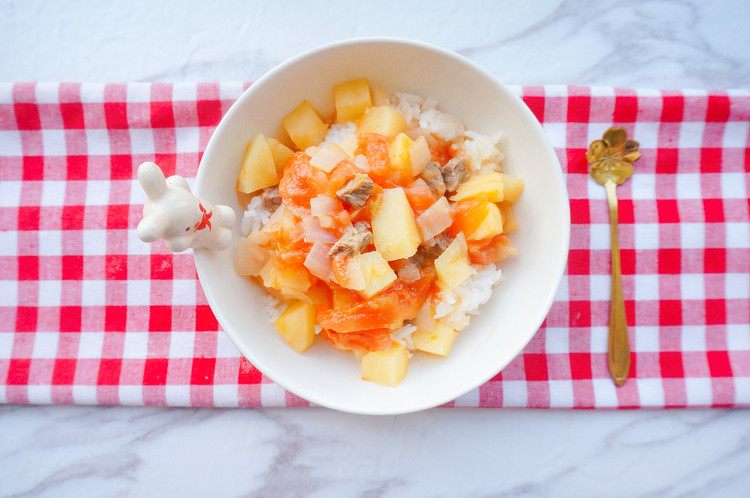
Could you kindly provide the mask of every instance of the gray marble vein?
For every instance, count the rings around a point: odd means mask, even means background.
[[[0,408],[0,488],[3,496],[75,496],[84,488],[100,496],[142,496],[157,493],[166,496],[496,496],[745,496],[750,484],[750,412],[739,410],[647,411],[605,411],[595,412],[445,409],[392,417],[365,417],[318,409],[211,410],[116,407],[7,407]]]

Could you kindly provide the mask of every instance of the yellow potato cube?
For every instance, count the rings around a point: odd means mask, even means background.
[[[283,338],[294,351],[301,354],[308,350],[313,344],[315,337],[315,319],[316,309],[315,305],[303,302],[296,302],[287,308],[274,323],[275,326],[279,331]]]
[[[415,217],[404,191],[401,187],[384,189],[379,201],[373,206],[372,221],[373,242],[379,253],[388,261],[407,258],[415,254],[420,243],[421,239]]]
[[[450,352],[457,336],[457,332],[452,328],[437,321],[433,330],[429,331],[418,329],[413,333],[412,338],[415,349],[440,356],[447,356]]]
[[[267,137],[267,141],[272,153],[277,173],[280,178],[283,174],[283,169],[294,156],[294,152],[288,147],[275,138]]]
[[[372,106],[372,100],[369,83],[366,78],[361,78],[341,83],[333,86],[333,93],[336,110],[336,123],[343,123],[357,120],[364,113],[366,109]]]
[[[400,112],[388,106],[375,106],[367,109],[360,119],[357,126],[357,134],[360,135],[367,133],[374,133],[390,137],[394,137],[400,133],[406,131],[407,125],[405,118]]]
[[[293,142],[298,149],[302,150],[322,142],[328,131],[328,125],[308,101],[306,99],[282,119],[282,125]]]
[[[458,286],[473,273],[470,262],[466,240],[463,234],[459,234],[439,257],[435,261],[435,267],[438,278],[438,285],[444,289],[451,290]]]
[[[499,173],[502,178],[504,187],[504,200],[512,203],[516,201],[520,195],[524,187],[524,180],[514,176],[503,173]]]
[[[361,360],[361,378],[366,381],[374,382],[383,385],[392,387],[400,384],[407,374],[408,368],[408,352],[404,346],[394,343],[392,348],[387,351],[368,352]]]
[[[397,279],[397,275],[380,253],[376,251],[373,251],[368,253],[362,254],[357,258],[364,280],[364,289],[361,293],[368,299],[387,287]]]
[[[279,291],[284,298],[300,300],[310,303],[313,300],[306,294],[312,284],[309,274],[305,268],[295,267],[297,268],[287,267],[280,269],[274,264],[276,257],[270,257],[258,274],[261,278],[265,287]]]
[[[389,147],[389,157],[392,168],[401,171],[404,176],[413,176],[410,155],[410,147],[414,144],[413,140],[404,133],[399,133]]]
[[[356,150],[358,147],[358,140],[356,135],[357,134],[353,133],[341,140],[340,145],[341,149],[345,151],[349,157],[349,159],[354,160],[356,156]]]
[[[503,233],[509,233],[518,227],[518,223],[515,217],[512,203],[508,201],[504,201],[499,204],[499,207],[502,215],[503,229]]]
[[[464,183],[459,186],[457,192],[450,198],[453,202],[485,195],[490,202],[499,202],[504,200],[504,186],[503,179],[500,172],[488,171],[473,175]]]
[[[432,156],[427,142],[424,136],[419,136],[411,145],[409,151],[409,156],[411,163],[411,172],[412,176],[418,176],[432,160]]]
[[[241,167],[237,185],[237,190],[242,193],[251,193],[264,188],[272,186],[278,183],[279,179],[271,150],[264,134],[258,134],[250,141],[246,147],[245,154]]]
[[[479,240],[499,234],[503,232],[503,224],[502,215],[497,205],[488,201],[482,205],[482,209],[478,211],[484,213],[482,220],[473,232],[465,234],[467,240]]]

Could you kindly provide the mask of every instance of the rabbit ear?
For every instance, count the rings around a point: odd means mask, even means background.
[[[143,241],[149,243],[153,242],[160,238],[166,231],[169,225],[169,218],[164,212],[158,212],[147,215],[140,221],[137,227],[137,236]]]
[[[164,174],[160,168],[153,162],[143,162],[138,169],[138,178],[141,185],[146,194],[149,199],[157,199],[163,195],[167,190],[167,186]]]

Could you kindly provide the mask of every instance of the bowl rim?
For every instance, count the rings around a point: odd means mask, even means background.
[[[253,95],[253,89],[302,60],[318,53],[336,49],[343,46],[373,44],[400,44],[425,49],[456,60],[489,79],[518,104],[519,108],[543,139],[545,152],[557,166],[554,173],[558,190],[564,201],[564,212],[558,213],[564,218],[563,241],[554,257],[562,259],[554,279],[555,284],[544,303],[545,312],[538,317],[534,324],[533,333],[509,355],[509,360],[492,368],[488,375],[478,376],[478,380],[466,384],[460,389],[454,389],[420,402],[413,402],[405,406],[378,405],[380,409],[362,409],[326,400],[317,395],[279,381],[273,368],[266,368],[266,362],[246,349],[230,330],[213,291],[204,285],[206,278],[202,261],[207,255],[207,249],[197,249],[193,251],[194,261],[199,281],[208,303],[222,328],[242,354],[265,376],[288,391],[316,405],[349,413],[369,415],[391,415],[417,412],[443,405],[484,384],[501,371],[520,354],[536,334],[549,313],[565,273],[569,252],[571,223],[569,199],[565,177],[557,155],[541,124],[521,98],[502,81],[477,63],[458,53],[426,42],[400,37],[375,37],[349,38],[319,45],[301,52],[281,62],[251,84],[232,104],[220,121],[210,138],[202,157],[197,171],[194,192],[200,197],[202,184],[207,174],[203,164],[207,157],[211,157],[217,141],[216,137],[220,135],[245,101]]]

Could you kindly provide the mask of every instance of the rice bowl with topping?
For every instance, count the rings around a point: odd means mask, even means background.
[[[258,283],[259,277],[237,276],[233,251],[216,254],[195,250],[196,267],[207,298],[221,326],[252,364],[283,387],[315,404],[357,413],[400,413],[422,409],[450,401],[488,380],[518,354],[545,318],[564,268],[569,230],[569,211],[559,165],[534,116],[508,89],[473,64],[452,53],[416,42],[378,39],[343,42],[304,54],[287,62],[250,87],[224,117],[209,144],[198,172],[195,191],[213,201],[233,205],[243,221],[236,226],[234,247],[251,233],[260,232],[283,217],[262,205],[263,186],[248,197],[238,199],[235,190],[248,143],[259,134],[282,141],[295,153],[327,169],[325,154],[315,160],[318,151],[332,145],[351,152],[352,136],[358,138],[349,161],[357,173],[372,177],[370,157],[361,151],[362,133],[357,134],[359,119],[336,123],[331,89],[334,85],[365,77],[374,88],[388,89],[388,105],[408,122],[403,143],[406,150],[427,134],[455,147],[440,165],[456,157],[464,157],[469,178],[492,171],[526,180],[523,193],[512,207],[519,227],[508,235],[520,253],[510,249],[501,263],[503,276],[493,260],[471,261],[465,278],[440,286],[438,274],[432,276],[430,318],[445,328],[462,331],[445,358],[421,351],[417,343],[425,319],[424,307],[388,323],[388,345],[407,353],[409,370],[403,381],[360,379],[361,360],[372,352],[343,355],[321,337],[334,328],[316,312],[315,345],[302,355],[294,352],[271,322],[267,312],[270,308],[275,323],[290,305],[290,295],[270,295]],[[332,239],[323,233],[331,230],[330,219],[321,227],[321,218],[334,202],[345,203],[335,192],[309,198],[309,213],[294,219],[311,242],[332,247],[342,239],[345,219]],[[290,140],[279,121],[297,107],[304,98],[326,121],[326,132],[302,148]],[[393,255],[380,243],[370,241],[359,248],[359,257],[378,252],[396,278],[390,285],[423,279],[422,268],[408,269],[404,263],[415,255],[395,247]],[[362,222],[377,242],[378,233],[367,218],[357,219],[354,206],[347,206],[351,228]],[[418,250],[436,245],[429,223],[420,227]],[[458,202],[455,190],[437,200],[453,209]],[[375,188],[410,191],[410,184],[381,185],[375,177]],[[450,233],[450,244],[463,237],[467,249],[479,239]],[[361,300],[375,299],[390,292],[387,284]],[[430,205],[417,207],[410,205],[416,221]],[[321,257],[307,262],[320,274]],[[441,74],[460,75],[460,86]],[[280,171],[277,185],[283,191],[284,171]],[[292,298],[302,302],[304,291]],[[326,66],[325,75],[313,69]]]

